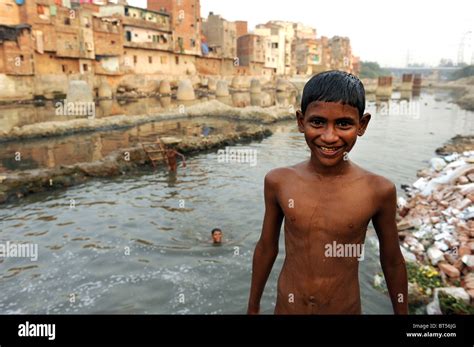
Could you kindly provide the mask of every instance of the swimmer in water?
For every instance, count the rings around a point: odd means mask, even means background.
[[[221,229],[219,228],[214,228],[211,232],[212,239],[212,243],[215,245],[221,244],[222,242],[222,238],[223,234]]]

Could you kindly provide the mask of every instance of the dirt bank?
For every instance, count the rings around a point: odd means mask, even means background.
[[[460,107],[466,110],[474,111],[474,76],[470,77],[464,78],[454,81],[433,83],[428,87],[434,88],[452,90],[458,92],[454,94],[455,101]]]

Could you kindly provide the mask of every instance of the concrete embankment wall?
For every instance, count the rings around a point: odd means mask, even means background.
[[[0,204],[20,199],[30,194],[64,188],[82,183],[92,178],[108,178],[125,174],[146,167],[150,167],[150,162],[141,146],[117,150],[101,160],[90,163],[80,163],[52,169],[40,169],[9,173],[4,176],[0,176]],[[261,139],[272,134],[270,130],[254,124],[242,131],[216,135],[200,138],[188,137],[175,148],[180,152],[187,155],[238,143]]]

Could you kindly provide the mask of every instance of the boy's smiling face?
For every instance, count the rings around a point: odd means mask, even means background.
[[[356,142],[358,136],[362,136],[366,129],[371,116],[367,113],[360,117],[357,108],[339,103],[335,102],[329,102],[317,101],[309,104],[304,115],[298,110],[297,117],[299,131],[305,134],[305,138],[314,158],[323,166],[327,167],[331,167],[336,165],[344,159],[345,152],[350,152]]]

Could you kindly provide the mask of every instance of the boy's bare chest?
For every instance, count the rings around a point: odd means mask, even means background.
[[[320,236],[337,234],[342,238],[354,236],[365,230],[368,223],[376,211],[376,205],[373,191],[365,180],[351,180],[334,183],[322,182],[308,182],[295,180],[292,184],[285,185],[279,192],[278,199],[285,216],[285,226],[299,235],[320,231]]]

